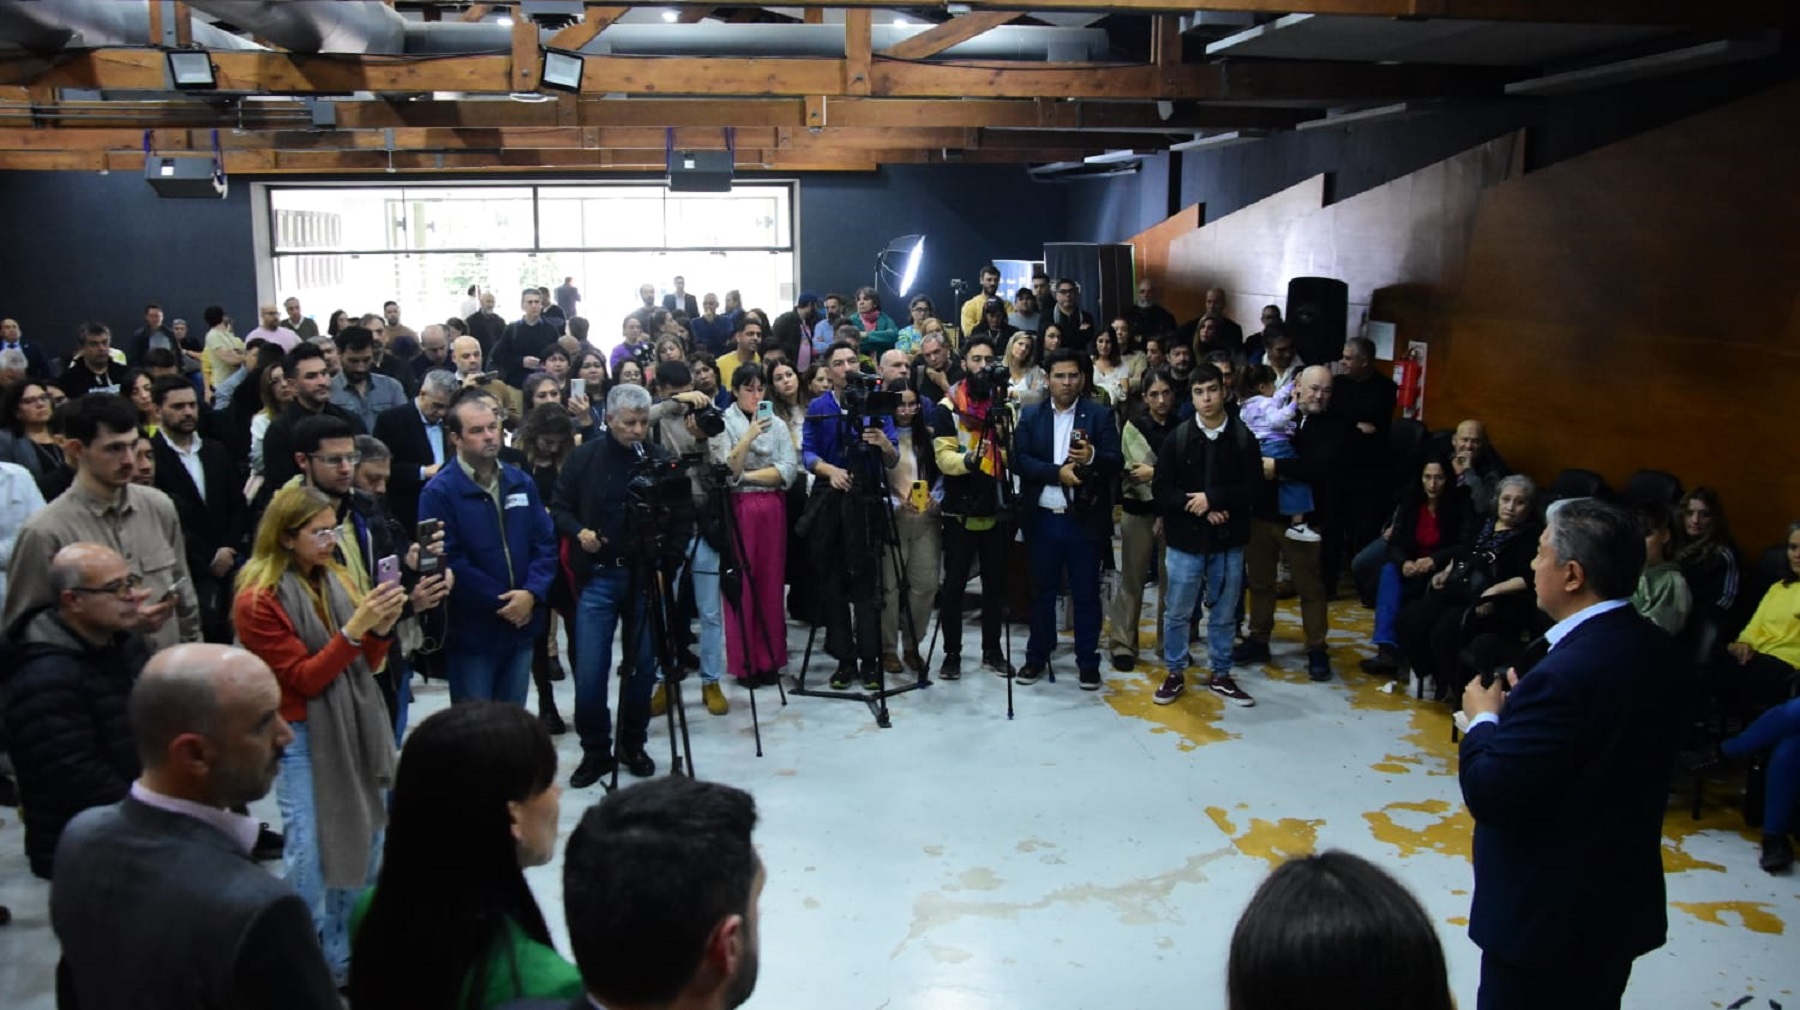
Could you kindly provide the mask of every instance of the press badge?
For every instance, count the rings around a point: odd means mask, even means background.
[[[521,493],[508,495],[505,499],[504,508],[509,509],[528,506],[529,502],[528,495]]]

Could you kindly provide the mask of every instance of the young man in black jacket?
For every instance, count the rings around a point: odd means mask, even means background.
[[[0,665],[11,670],[5,719],[21,793],[27,855],[32,873],[46,879],[52,877],[56,847],[67,823],[83,810],[123,800],[140,768],[126,709],[133,681],[150,656],[146,639],[135,630],[139,608],[150,596],[118,552],[97,543],[78,542],[61,548],[50,561],[50,579],[57,603],[24,614],[8,631],[0,656]]]
[[[1152,488],[1164,522],[1169,597],[1163,619],[1164,656],[1168,673],[1153,699],[1158,704],[1172,704],[1185,690],[1190,622],[1203,589],[1208,610],[1209,690],[1231,703],[1248,707],[1255,700],[1238,686],[1231,674],[1236,605],[1242,588],[1244,547],[1249,541],[1252,508],[1262,473],[1259,443],[1243,422],[1227,412],[1222,374],[1211,363],[1195,367],[1189,382],[1195,414],[1170,433],[1156,462]]]

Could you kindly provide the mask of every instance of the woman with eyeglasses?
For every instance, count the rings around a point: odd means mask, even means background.
[[[44,383],[28,380],[8,388],[0,399],[0,461],[14,463],[26,469],[37,483],[40,494],[47,499],[53,497],[48,493],[46,478],[62,470],[64,459],[60,441],[50,431],[53,403],[50,389]]]
[[[934,311],[930,299],[924,296],[915,296],[909,303],[910,320],[908,325],[899,330],[895,346],[910,357],[918,355],[924,335],[924,323],[934,317]]]
[[[243,647],[268,664],[281,687],[280,715],[293,727],[294,739],[281,756],[276,795],[284,822],[286,879],[310,908],[328,962],[340,987],[349,975],[349,916],[359,895],[376,878],[386,817],[385,791],[392,786],[395,763],[393,727],[373,674],[385,661],[406,596],[398,581],[380,584],[364,595],[335,553],[338,531],[334,502],[316,488],[294,485],[276,491],[259,524],[251,558],[239,572],[232,619]]]

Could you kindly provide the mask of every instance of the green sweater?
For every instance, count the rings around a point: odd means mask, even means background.
[[[1636,590],[1631,599],[1632,606],[1639,614],[1672,635],[1680,635],[1686,624],[1692,608],[1692,595],[1678,564],[1669,561],[1647,566],[1642,573]]]
[[[485,1010],[492,1010],[513,1000],[524,998],[556,998],[573,999],[585,991],[579,972],[552,947],[532,940],[510,916],[505,923],[506,929],[490,959],[485,989],[479,1005]],[[351,936],[355,936],[373,898],[375,888],[369,888],[359,899],[352,913]]]

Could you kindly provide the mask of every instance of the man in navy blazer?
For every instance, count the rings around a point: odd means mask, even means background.
[[[1571,499],[1552,507],[1532,568],[1538,605],[1557,622],[1543,637],[1549,652],[1523,676],[1509,670],[1510,695],[1497,677],[1489,687],[1472,680],[1462,701],[1471,724],[1461,744],[1460,784],[1473,819],[1475,888],[1469,935],[1484,952],[1477,1008],[1619,1008],[1634,958],[1664,944],[1667,926],[1661,849],[1662,821],[1684,714],[1677,695],[1683,651],[1628,605],[1645,559],[1644,541],[1632,513],[1594,499]]]
[[[1099,581],[1101,551],[1110,534],[1111,508],[1110,485],[1123,467],[1120,435],[1111,410],[1085,397],[1084,373],[1075,351],[1059,348],[1045,360],[1051,397],[1024,410],[1014,436],[1015,468],[1022,479],[1018,516],[1028,542],[1033,595],[1026,661],[1015,677],[1019,684],[1032,684],[1044,676],[1056,640],[1055,603],[1065,572],[1074,611],[1075,653],[1082,690],[1097,690],[1100,685],[1099,633],[1101,621]],[[1078,431],[1086,435],[1083,441],[1071,437]]]

